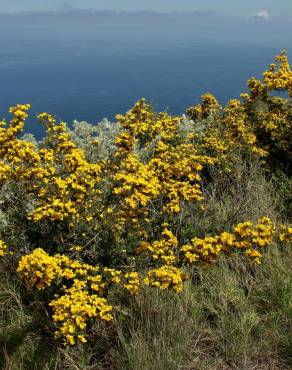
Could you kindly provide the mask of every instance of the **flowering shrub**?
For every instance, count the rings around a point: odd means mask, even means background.
[[[215,97],[210,94],[203,95],[201,104],[191,107],[186,111],[190,118],[197,122],[208,119],[205,126],[205,130],[201,139],[205,148],[219,154],[219,159],[223,162],[233,160],[233,151],[241,149],[261,157],[269,156],[271,160],[278,159],[281,155],[285,161],[291,154],[291,142],[290,138],[292,117],[291,99],[292,93],[292,72],[289,65],[285,49],[281,54],[276,57],[276,63],[271,64],[269,68],[263,74],[263,80],[251,78],[247,83],[250,92],[241,94],[242,102],[238,100],[231,100],[223,110],[217,101]],[[275,92],[281,92],[285,97],[275,96]]]
[[[254,259],[258,265],[262,256],[262,255],[259,249],[271,244],[275,235],[275,227],[270,219],[266,217],[260,219],[256,225],[251,222],[246,222],[238,224],[234,229],[234,233],[230,233],[224,232],[217,236],[203,238],[205,239],[196,238],[192,239],[192,243],[189,245],[182,246],[182,251],[187,262],[191,264],[198,262],[203,262],[203,265],[207,266],[222,253],[229,253],[237,249],[243,251],[246,256]]]
[[[52,319],[59,328],[55,334],[64,338],[65,343],[74,344],[78,341],[86,342],[86,328],[90,319],[98,317],[106,321],[112,320],[111,312],[113,308],[108,302],[106,297],[112,286],[117,285],[125,289],[132,295],[137,294],[142,284],[163,289],[172,289],[176,292],[180,292],[183,288],[183,282],[187,280],[186,268],[200,262],[205,267],[209,266],[221,254],[227,254],[234,253],[238,250],[259,265],[262,254],[261,249],[271,244],[275,238],[286,241],[292,238],[292,228],[282,224],[277,232],[275,226],[269,218],[264,217],[255,224],[248,222],[241,223],[236,226],[233,233],[224,232],[216,236],[208,236],[202,239],[195,237],[190,244],[180,246],[176,237],[165,226],[162,233],[163,239],[152,243],[141,243],[138,249],[138,253],[142,254],[146,252],[145,266],[147,262],[147,253],[151,255],[152,259],[157,267],[151,269],[151,263],[148,262],[149,269],[143,278],[143,272],[133,271],[128,273],[125,267],[124,272],[110,268],[102,268],[73,260],[64,255],[49,256],[43,249],[37,248],[30,254],[22,257],[17,270],[25,284],[29,287],[35,287],[40,290],[47,288],[54,285],[58,292],[49,304],[53,311]]]
[[[165,265],[160,268],[153,270],[148,271],[147,276],[144,280],[144,283],[153,287],[157,287],[161,289],[172,289],[176,292],[180,292],[183,288],[183,283],[186,279],[187,275],[182,271],[176,267],[172,266]]]
[[[0,179],[1,195],[0,210],[7,220],[1,224],[0,257],[18,265],[17,272],[28,289],[38,289],[45,299],[54,324],[56,337],[62,338],[65,344],[86,343],[94,320],[112,321],[117,304],[111,301],[116,288],[130,297],[138,293],[146,286],[181,292],[189,270],[195,266],[208,267],[222,255],[241,254],[256,264],[260,264],[263,250],[275,241],[291,242],[292,228],[288,225],[277,225],[268,217],[261,218],[256,223],[249,220],[235,225],[232,230],[223,230],[217,235],[202,235],[194,230],[191,238],[185,228],[186,221],[195,213],[203,219],[205,206],[205,192],[210,172],[217,166],[222,168],[222,176],[233,171],[240,157],[271,158],[278,152],[289,153],[288,131],[291,126],[291,110],[287,99],[271,96],[271,91],[282,89],[292,95],[292,75],[285,52],[276,58],[280,66],[273,65],[263,74],[263,81],[252,79],[247,82],[251,93],[242,95],[243,101],[231,100],[224,109],[210,93],[203,95],[201,104],[187,109],[188,118],[158,113],[142,98],[124,115],[117,115],[115,124],[104,121],[98,126],[75,122],[73,131],[67,128],[65,122],[57,123],[54,116],[42,112],[37,119],[47,129],[42,142],[20,138],[30,105],[18,105],[10,109],[12,116],[10,123],[0,122]],[[260,101],[266,110],[257,111],[254,106]]]

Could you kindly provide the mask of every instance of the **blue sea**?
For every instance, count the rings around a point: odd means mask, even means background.
[[[175,114],[183,113],[188,106],[199,102],[201,94],[212,91],[223,105],[228,99],[238,97],[241,92],[246,90],[246,80],[253,76],[259,76],[273,60],[274,56],[284,48],[292,51],[292,26],[288,23],[274,22],[258,23],[246,22],[202,22],[196,23],[179,21],[173,24],[156,22],[139,24],[139,22],[129,24],[105,23],[90,25],[51,26],[11,24],[0,27],[0,116],[9,118],[7,111],[9,106],[19,103],[28,103],[32,105],[31,116],[25,129],[39,136],[42,130],[34,121],[36,114],[43,111],[48,111],[54,114],[58,119],[66,121],[70,125],[74,119],[96,123],[105,117],[113,121],[116,113],[125,113],[140,97],[145,97],[160,110],[166,110]]]

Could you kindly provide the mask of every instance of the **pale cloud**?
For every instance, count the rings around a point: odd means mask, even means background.
[[[249,17],[249,18],[253,19],[264,20],[268,20],[269,18],[269,12],[266,10],[261,10],[259,11],[255,14]]]

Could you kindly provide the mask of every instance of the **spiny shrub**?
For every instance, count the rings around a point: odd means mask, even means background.
[[[193,236],[185,225],[194,212],[203,219],[207,205],[204,194],[207,184],[212,182],[211,171],[218,168],[222,177],[235,172],[237,164],[242,158],[260,160],[265,167],[275,157],[289,154],[288,132],[291,127],[291,114],[288,100],[270,95],[273,90],[284,90],[292,94],[292,76],[286,55],[282,53],[277,59],[280,67],[272,65],[261,80],[249,79],[250,94],[242,95],[243,101],[231,100],[223,110],[212,94],[203,95],[201,104],[187,110],[188,117],[172,116],[165,112],[157,113],[143,98],[124,115],[116,115],[116,123],[103,122],[98,128],[85,123],[75,122],[73,130],[69,130],[64,122],[59,123],[48,113],[40,113],[37,120],[44,125],[46,132],[41,142],[20,138],[30,105],[18,105],[9,109],[12,116],[10,123],[0,122],[0,144],[1,228],[0,255],[3,263],[13,276],[19,276],[27,289],[37,288],[55,326],[55,335],[69,345],[88,342],[97,318],[109,323],[113,318],[113,311],[124,302],[115,302],[114,296],[117,289],[130,299],[146,286],[180,293],[192,267],[207,268],[222,255],[228,256],[242,254],[255,264],[260,264],[263,250],[276,241],[286,243],[291,240],[292,228],[288,225],[277,224],[264,215],[258,220],[244,220],[232,228],[213,235],[196,234],[195,224]],[[267,110],[258,112],[253,107],[261,100]]]

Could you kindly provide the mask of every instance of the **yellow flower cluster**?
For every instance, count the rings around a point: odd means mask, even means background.
[[[292,129],[291,112],[291,107],[288,101],[282,98],[277,97],[273,97],[272,103],[270,103],[270,108],[268,112],[264,111],[260,111],[256,115],[259,127],[258,129],[260,134],[264,135],[271,140],[274,146],[287,153],[291,153],[291,141],[289,137]],[[271,152],[271,144],[267,142],[266,145],[266,150]]]
[[[100,268],[91,266],[87,264],[72,260],[64,255],[49,256],[43,249],[38,248],[28,255],[22,257],[17,270],[25,283],[30,287],[35,287],[40,290],[50,286],[54,283],[62,292],[62,294],[57,294],[54,300],[50,302],[53,312],[53,320],[60,328],[54,333],[64,339],[65,343],[73,345],[77,341],[86,342],[85,336],[80,332],[86,328],[86,323],[89,319],[98,317],[103,320],[108,321],[112,319],[111,311],[112,307],[108,304],[106,299],[102,297],[105,287],[102,277],[98,272]],[[117,284],[120,272],[111,269],[107,270],[112,276],[112,281]],[[71,286],[70,282],[73,282]]]
[[[18,105],[9,109],[9,111],[13,116],[8,127],[5,121],[0,122],[0,184],[9,179],[31,179],[34,172],[34,168],[35,164],[40,162],[40,156],[35,152],[33,144],[17,138],[17,136],[23,129],[25,120],[28,116],[29,104],[25,105]]]
[[[241,94],[243,102],[235,99],[230,100],[224,110],[213,95],[208,93],[202,96],[202,103],[198,105],[191,107],[187,110],[187,114],[191,119],[200,124],[204,121],[204,128],[200,135],[201,145],[207,150],[210,155],[215,157],[219,162],[226,164],[233,161],[233,153],[243,150],[259,157],[265,157],[273,153],[273,147],[277,148],[283,152],[291,155],[290,133],[292,128],[291,111],[291,106],[288,99],[275,96],[270,94],[276,90],[287,92],[287,95],[292,96],[292,72],[288,62],[286,51],[284,50],[280,55],[276,56],[276,64],[271,64],[268,70],[264,72],[262,80],[254,78],[249,79],[247,82],[250,92]]]
[[[125,279],[124,288],[128,291],[133,295],[137,294],[139,290],[140,284],[139,274],[136,272],[129,272],[124,275]]]
[[[98,317],[103,320],[108,321],[112,320],[112,314],[111,316],[112,307],[108,304],[106,299],[94,294],[90,294],[87,289],[87,284],[85,281],[75,280],[73,284],[70,288],[66,288],[61,296],[57,295],[54,300],[50,302],[49,306],[52,307],[53,313],[53,321],[61,326],[59,328],[55,333],[57,337],[59,336],[63,338],[66,344],[74,345],[78,341],[85,343],[87,341],[84,334],[88,320],[94,318]]]
[[[101,170],[101,164],[91,164],[86,160],[84,151],[76,146],[72,141],[64,123],[57,125],[54,118],[47,113],[43,113],[38,116],[39,120],[46,125],[47,133],[45,141],[45,147],[39,149],[29,142],[17,138],[18,134],[22,131],[27,114],[30,105],[18,105],[9,110],[14,115],[7,128],[5,122],[0,122],[0,184],[9,179],[23,182],[28,185],[31,193],[35,193],[37,197],[35,208],[28,217],[35,221],[39,221],[43,219],[56,220],[62,220],[69,218],[76,220],[82,214],[91,214],[89,198],[99,194],[98,186]],[[86,208],[83,202],[87,201]]]
[[[187,109],[187,113],[194,121],[201,120],[208,118],[210,114],[216,115],[217,114],[221,111],[222,107],[221,106],[215,97],[210,93],[206,93],[201,96],[202,100],[202,103]]]
[[[290,133],[292,128],[291,113],[291,107],[287,99],[271,95],[270,93],[278,90],[286,92],[291,98],[292,94],[292,72],[288,61],[286,49],[280,55],[276,56],[276,63],[271,64],[268,70],[263,73],[263,80],[258,80],[253,78],[248,81],[248,86],[250,90],[250,94],[243,94],[241,95],[245,102],[245,109],[256,123],[255,131],[258,136],[265,138],[264,143],[266,150],[271,151],[271,145],[267,140],[269,137],[274,147],[275,146],[285,153],[291,154],[291,146]]]
[[[151,243],[144,241],[140,243],[137,249],[137,253],[139,254],[146,251],[151,254],[151,258],[155,261],[160,261],[168,265],[175,263],[177,259],[178,245],[178,240],[174,234],[168,228],[168,224],[164,224],[163,230],[161,233],[162,239]]]
[[[150,105],[146,103],[145,99],[140,99],[128,113],[124,116],[120,114],[116,116],[117,121],[122,126],[122,133],[118,136],[116,142],[121,153],[125,153],[125,149],[131,150],[139,143],[140,145],[148,141],[152,141],[160,134],[162,139],[167,139],[172,137],[176,130],[180,117],[173,117],[164,112],[157,114],[155,113]]]
[[[231,99],[224,109],[218,105],[216,111],[217,116],[213,117],[212,124],[207,124],[201,137],[201,144],[202,148],[206,149],[211,156],[219,162],[224,163],[232,162],[233,160],[232,155],[240,149],[245,150],[257,156],[262,157],[266,156],[267,152],[259,146],[256,135],[254,132],[253,128],[249,123],[249,118],[244,105],[239,100]],[[204,107],[206,103],[204,94],[202,97],[203,103],[193,108],[189,108],[187,112],[189,113],[191,118],[197,121],[208,117],[212,111],[211,109],[205,109]],[[193,109],[198,110],[202,110],[203,115],[194,115]]]
[[[98,186],[100,180],[101,168],[101,164],[91,164],[86,159],[84,151],[76,146],[71,139],[64,123],[57,125],[54,118],[50,115],[46,113],[42,113],[37,118],[47,127],[47,135],[46,139],[48,147],[53,146],[52,151],[40,150],[42,156],[46,157],[45,162],[48,167],[47,172],[48,176],[41,178],[41,185],[38,192],[38,202],[34,211],[30,214],[30,218],[35,221],[39,221],[43,219],[58,220],[62,220],[69,218],[75,221],[79,219],[81,215],[86,219],[92,217],[91,203],[90,199],[100,193]]]
[[[245,111],[244,107],[239,100],[234,99],[230,100],[224,110],[224,115],[223,122],[225,129],[225,136],[228,143],[229,147],[235,147],[239,145],[244,148],[248,148],[249,152],[256,154],[260,157],[263,157],[267,155],[267,152],[259,147],[257,143],[257,138],[251,126],[248,122],[248,117]]]
[[[230,253],[239,250],[243,251],[244,255],[253,259],[259,265],[262,254],[257,250],[270,244],[271,244],[276,234],[274,225],[270,219],[266,217],[259,219],[257,224],[253,224],[252,222],[246,222],[238,224],[231,233],[224,232],[216,236],[208,236],[202,239],[200,238],[193,238],[191,244],[184,245],[181,248],[184,258],[187,263],[192,265],[197,262],[201,263],[207,267],[222,253]]]
[[[247,82],[251,90],[251,92],[254,96],[258,96],[263,93],[266,94],[274,90],[287,90],[290,96],[292,96],[292,72],[289,64],[286,49],[280,55],[276,56],[276,61],[278,64],[278,69],[275,63],[270,64],[269,68],[263,74],[263,82],[259,81],[253,78]]]
[[[30,254],[22,257],[19,263],[17,271],[21,276],[26,285],[30,287],[36,287],[39,289],[43,289],[51,285],[52,281],[60,278],[63,273],[62,267],[63,261],[56,257],[52,257],[47,254],[43,249],[37,248]]]
[[[130,153],[125,158],[120,165],[116,174],[114,175],[113,180],[114,185],[113,192],[116,196],[115,200],[120,202],[120,207],[118,217],[121,225],[128,221],[134,224],[137,223],[139,217],[148,215],[148,204],[159,196],[161,188],[159,180],[150,166],[139,161],[138,157],[134,154]]]
[[[207,156],[198,154],[196,143],[180,143],[176,145],[167,144],[163,149],[158,148],[155,157],[150,161],[150,165],[154,168],[161,185],[161,195],[164,195],[165,199],[165,203],[163,210],[170,214],[176,214],[180,212],[183,202],[200,202],[204,199],[202,193],[200,183],[201,179],[200,174],[205,164],[214,164],[214,160]]]
[[[74,260],[75,261],[64,255],[56,254],[55,256],[51,256],[41,248],[37,248],[31,253],[22,257],[19,263],[17,271],[25,282],[29,287],[36,287],[41,290],[49,286],[54,282],[63,279],[73,279],[81,277],[90,282],[93,289],[101,292],[104,286],[102,284],[96,285],[101,282],[101,277],[96,275],[99,270],[99,268]],[[94,274],[93,278],[90,274]]]
[[[0,241],[0,257],[3,257],[7,252],[7,247],[5,243],[1,240]]]
[[[107,267],[103,269],[103,272],[110,277],[111,283],[116,284],[120,284],[122,280],[121,281],[122,275],[122,271],[111,268],[107,268]]]
[[[182,291],[183,287],[183,282],[187,279],[187,275],[180,269],[173,266],[166,265],[159,268],[148,271],[147,276],[144,280],[144,284],[154,287],[157,287],[163,290],[168,289],[172,289],[176,292]]]
[[[291,242],[292,240],[292,226],[290,225],[282,225],[280,226],[280,230],[279,237],[280,241],[285,242]]]
[[[149,212],[162,204],[162,211],[171,214],[180,213],[182,202],[199,202],[203,200],[200,184],[201,178],[199,174],[202,170],[204,164],[213,164],[215,160],[207,156],[198,154],[197,144],[191,135],[187,139],[180,137],[179,130],[180,118],[172,117],[165,113],[155,114],[151,106],[142,99],[124,116],[118,115],[117,119],[122,129],[116,140],[117,148],[116,158],[117,158],[116,172],[113,177],[114,186],[113,193],[123,196],[123,206],[124,212],[118,216],[124,221],[128,218],[137,222],[141,213],[148,218]]]

